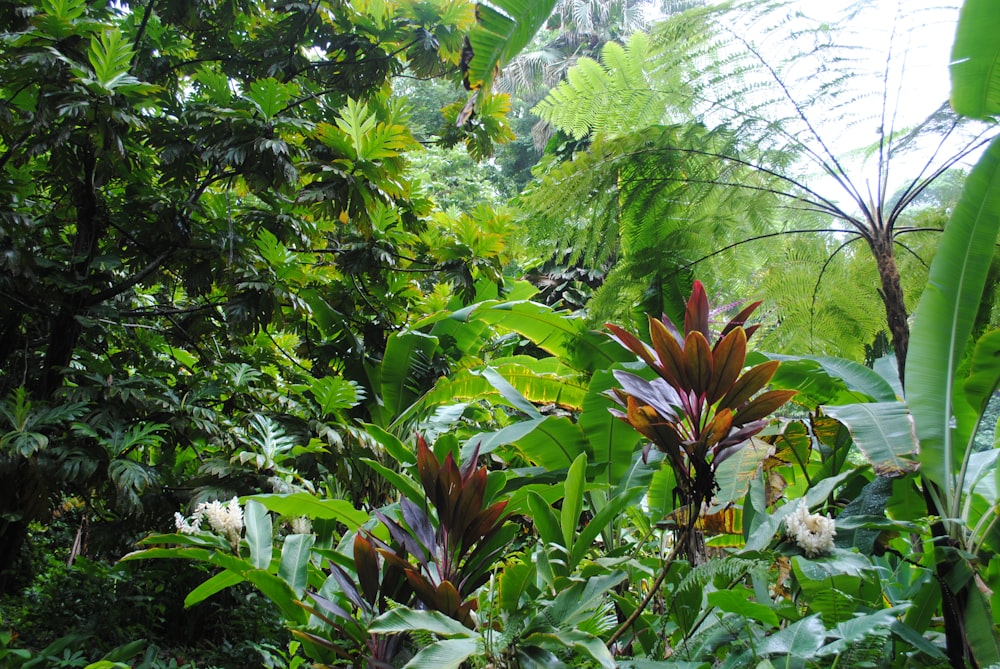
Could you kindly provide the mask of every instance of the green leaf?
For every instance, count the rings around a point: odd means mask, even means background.
[[[425,502],[426,496],[423,490],[414,480],[403,474],[401,474],[369,458],[361,458],[360,460],[375,471],[390,483],[406,497],[415,503],[421,505]]]
[[[415,359],[430,359],[438,347],[438,339],[419,332],[410,331],[393,333],[388,339],[381,367],[381,386],[382,398],[388,416],[394,418],[418,398],[418,392],[409,384]]]
[[[708,604],[726,612],[732,613],[753,619],[775,627],[779,625],[778,616],[770,606],[748,599],[752,593],[745,588],[738,590],[721,590],[709,592],[707,596]]]
[[[488,89],[501,68],[528,44],[552,12],[557,0],[493,0],[489,4],[481,3],[477,5],[477,26],[467,35],[474,53],[467,74],[469,85],[473,88],[484,87]]]
[[[540,538],[544,544],[552,544],[563,545],[564,538],[560,526],[559,520],[552,511],[552,507],[537,493],[530,490],[527,494],[527,501],[531,514],[531,519],[535,526]]]
[[[263,594],[279,607],[284,617],[293,623],[304,625],[308,619],[308,613],[295,602],[299,599],[286,581],[279,577],[266,571],[258,569],[249,569],[244,574],[247,580],[251,583]]]
[[[713,501],[714,507],[723,507],[731,503],[740,501],[746,494],[750,484],[764,460],[768,457],[772,449],[771,445],[753,436],[747,443],[734,454],[719,464],[716,474],[716,482],[718,489]]]
[[[315,536],[303,534],[292,534],[285,538],[282,548],[278,572],[278,576],[285,580],[298,597],[302,598],[308,579],[308,567],[311,549],[315,541]]]
[[[537,424],[525,435],[516,439],[515,444],[528,460],[550,471],[568,468],[579,455],[588,453],[589,444],[578,424],[563,416],[549,416]]]
[[[498,303],[485,303],[468,312],[456,312],[453,317],[474,320],[483,320],[522,335],[547,352],[580,370],[591,371],[609,368],[613,363],[630,361],[635,357],[607,337],[587,329],[583,321],[568,314],[554,311],[551,307],[528,301],[514,301]]]
[[[272,525],[270,516],[262,503],[254,499],[249,499],[246,504],[245,515],[246,538],[250,549],[250,563],[256,568],[266,570],[270,565],[272,549]]]
[[[356,530],[370,519],[369,514],[358,510],[346,500],[324,498],[320,498],[308,493],[301,492],[288,494],[261,494],[243,498],[246,502],[255,501],[265,508],[282,516],[290,517],[305,516],[314,519],[332,519],[347,525],[352,531]]]
[[[1000,113],[1000,42],[996,38],[997,26],[1000,26],[1000,5],[993,0],[965,0],[962,7],[951,55],[951,78],[952,84],[951,101],[953,109],[960,114],[977,118],[986,118]]]
[[[877,474],[884,476],[896,476],[915,471],[918,464],[911,458],[916,454],[917,444],[913,421],[904,404],[895,401],[891,402],[870,403],[823,407],[824,413],[836,419],[847,427],[855,444],[862,452]]]
[[[578,422],[592,448],[594,465],[605,465],[601,482],[614,486],[629,470],[632,464],[632,455],[639,443],[639,435],[631,426],[613,416],[608,410],[613,402],[602,393],[619,385],[610,370],[600,370],[594,374],[588,387]]]
[[[187,608],[195,605],[201,602],[220,591],[246,580],[241,574],[229,571],[223,571],[211,577],[192,590],[184,599],[184,607]]]
[[[455,638],[438,641],[422,649],[408,662],[404,665],[404,669],[457,669],[471,656],[484,653],[485,647],[483,638]]]
[[[355,382],[338,377],[327,376],[311,379],[310,388],[320,409],[320,416],[326,416],[337,410],[350,408],[358,404],[362,396]]]
[[[475,632],[467,628],[461,623],[437,611],[423,610],[419,611],[404,607],[400,607],[391,610],[381,615],[372,622],[368,629],[372,632],[383,633],[398,633],[418,631],[425,631],[443,636],[473,638],[477,636]]]
[[[562,532],[563,544],[570,552],[573,548],[573,542],[583,505],[583,498],[586,481],[586,475],[587,457],[585,453],[581,453],[574,460],[568,471],[564,486],[565,493],[560,514],[560,523]]]
[[[804,618],[769,636],[756,644],[755,649],[756,654],[760,656],[786,656],[803,659],[811,657],[822,645],[826,635],[825,627],[817,614]]]
[[[967,179],[961,199],[943,233],[930,272],[929,280],[915,312],[906,365],[906,400],[915,421],[920,444],[921,473],[944,489],[945,503],[951,509],[941,509],[942,514],[956,511],[961,483],[955,476],[966,456],[964,443],[955,444],[958,425],[952,426],[953,417],[963,413],[957,404],[967,401],[955,393],[956,374],[964,354],[979,307],[1000,224],[1000,138],[993,141]]]
[[[970,373],[963,386],[966,398],[969,403],[978,413],[982,414],[1000,382],[1000,329],[985,333],[977,342],[974,349]]]
[[[295,95],[298,87],[293,84],[284,84],[272,77],[267,78],[255,81],[251,84],[246,96],[254,105],[261,114],[265,120],[270,120],[277,116]]]
[[[93,70],[96,82],[103,88],[110,91],[123,83],[134,83],[138,80],[128,75],[133,52],[130,44],[119,29],[115,28],[103,32],[97,40],[92,40],[90,49],[88,53],[88,59]]]
[[[865,366],[849,360],[822,356],[793,356],[755,353],[748,356],[747,364],[752,365],[763,359],[778,360],[782,362],[771,380],[771,387],[778,389],[793,389],[799,392],[795,402],[807,402],[812,406],[820,405],[845,404],[870,401],[883,402],[897,401],[896,393],[882,376]]]

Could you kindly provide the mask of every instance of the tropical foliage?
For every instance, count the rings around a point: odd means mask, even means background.
[[[874,80],[876,145],[845,154],[832,141],[863,100],[849,92],[869,83],[844,56],[853,19],[876,20],[866,2],[819,24],[789,5],[668,3],[657,17],[646,3],[524,0],[242,4],[44,0],[0,11],[0,170],[0,484],[0,666],[117,669],[281,667],[587,667],[651,669],[1000,666],[1000,507],[993,399],[1000,385],[994,303],[1000,223],[1000,140],[989,139],[999,110],[993,4],[970,0],[962,11],[952,58],[954,110],[933,108],[911,127],[895,112],[904,45],[941,14],[897,14]],[[553,87],[535,109],[554,130],[531,187],[505,208],[518,177],[497,147],[533,122],[500,91],[538,76]],[[928,152],[905,182],[894,179],[906,151]],[[983,152],[970,172],[952,168],[976,146]],[[871,198],[862,175],[865,157],[874,168]]]

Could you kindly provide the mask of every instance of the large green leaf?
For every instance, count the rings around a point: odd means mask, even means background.
[[[437,338],[418,332],[410,331],[392,334],[388,339],[381,367],[381,386],[382,398],[388,417],[393,418],[417,399],[418,394],[411,384],[414,366],[430,359],[438,346]]]
[[[477,26],[467,35],[474,53],[467,74],[469,85],[474,88],[482,87],[489,88],[500,69],[528,44],[547,19],[556,4],[556,0],[493,0],[489,3],[478,3],[477,8]]]
[[[589,452],[589,444],[579,426],[568,418],[560,416],[548,416],[540,422],[528,433],[516,440],[515,444],[530,461],[551,471],[567,468],[580,454]]]
[[[588,329],[582,319],[558,312],[547,306],[527,301],[487,303],[467,312],[456,312],[454,317],[483,320],[522,335],[547,352],[580,370],[593,371],[610,367],[613,363],[633,360],[634,356],[607,337]]]
[[[572,551],[577,526],[583,507],[583,498],[586,481],[586,474],[587,458],[586,453],[581,453],[574,460],[568,471],[564,486],[565,491],[560,516],[560,523],[563,541],[563,546]]]
[[[272,550],[272,525],[270,516],[265,507],[257,500],[251,499],[246,502],[245,517],[246,537],[250,551],[250,561],[253,566],[259,569],[267,569],[270,565]]]
[[[955,478],[967,455],[962,442],[955,444],[959,426],[952,423],[954,417],[967,414],[967,398],[955,392],[957,371],[967,347],[975,318],[978,311],[1000,224],[1000,139],[995,139],[968,177],[961,199],[943,233],[930,272],[929,280],[915,313],[906,365],[906,400],[915,421],[920,444],[921,473],[942,487],[945,497],[941,502],[951,507],[940,511],[955,514],[962,483]]]
[[[437,611],[425,610],[415,610],[403,607],[390,610],[376,618],[369,627],[369,631],[381,633],[398,633],[418,631],[425,631],[444,636],[474,638],[477,634],[466,627],[461,623]]]
[[[278,572],[279,577],[286,581],[298,597],[302,597],[308,580],[308,566],[310,558],[310,551],[315,541],[315,536],[308,534],[292,534],[285,538],[282,548]]]
[[[983,118],[1000,113],[1000,41],[997,36],[1000,25],[1000,4],[993,0],[965,0],[960,15],[951,57],[951,78],[952,84],[951,103],[956,112],[970,117]]]
[[[853,361],[823,356],[793,356],[757,353],[748,356],[747,364],[757,364],[757,357],[782,361],[771,382],[772,388],[793,389],[798,391],[795,402],[807,403],[814,407],[818,405],[843,404],[867,401],[890,402],[897,399],[896,394],[888,382],[873,370]]]
[[[826,631],[818,615],[813,615],[795,622],[776,633],[767,637],[755,646],[755,652],[761,656],[788,656],[802,659],[811,657],[823,644]]]
[[[606,465],[600,482],[615,486],[632,466],[632,455],[639,443],[639,434],[629,425],[613,416],[608,409],[612,406],[612,402],[603,393],[613,387],[619,386],[610,370],[600,370],[593,375],[583,403],[583,409],[578,420],[593,451],[593,464]]]
[[[241,574],[230,571],[224,571],[216,574],[203,582],[189,593],[184,600],[184,604],[185,608],[193,606],[215,594],[229,587],[230,587],[246,580]]]
[[[524,398],[535,404],[552,404],[569,409],[580,409],[587,391],[585,378],[576,370],[562,363],[556,358],[533,359],[527,356],[516,356],[492,361],[490,367]],[[438,406],[457,402],[488,399],[495,403],[506,403],[506,399],[482,372],[476,369],[462,369],[447,377],[443,377],[408,410],[402,416],[402,421],[412,415],[424,414]]]
[[[866,403],[823,407],[823,412],[846,425],[856,445],[879,475],[896,476],[916,470],[917,464],[913,459],[916,449],[916,438],[912,419],[903,403],[894,402]]]
[[[261,494],[246,498],[256,502],[265,508],[286,517],[305,516],[314,519],[331,519],[346,524],[351,530],[355,530],[370,519],[369,514],[358,510],[346,500],[320,498],[308,493],[303,492],[287,494]]]

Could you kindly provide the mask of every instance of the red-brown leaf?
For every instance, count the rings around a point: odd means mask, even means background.
[[[760,300],[749,305],[741,311],[729,321],[720,334],[720,338],[724,337],[733,330],[738,327],[744,326],[749,317],[760,306],[761,302]],[[751,335],[749,328],[745,328],[747,331],[747,339]],[[759,326],[751,326],[755,329]]]
[[[632,334],[617,325],[607,323],[605,326],[611,331],[614,339],[625,348],[633,352],[645,362],[648,366],[655,367],[656,363],[647,345]]]
[[[418,437],[417,452],[417,466],[421,481],[422,486],[432,506],[437,507],[436,485],[440,468],[440,464],[437,458],[428,446],[422,436]]]
[[[378,597],[379,589],[379,565],[376,553],[372,544],[359,532],[355,537],[353,549],[354,555],[355,567],[363,596],[368,603],[374,605]]]
[[[709,336],[709,306],[707,296],[703,286],[701,282],[696,280],[694,283],[691,295],[688,301],[685,316],[685,338],[693,332],[699,332],[707,339]]]
[[[737,427],[765,418],[787,402],[797,392],[793,390],[772,390],[759,395],[737,412],[733,422]]]
[[[464,534],[469,525],[474,521],[481,511],[487,482],[487,472],[485,468],[479,468],[465,481],[456,504],[456,508],[452,521],[452,525],[446,528],[457,538]]]
[[[687,384],[684,372],[684,353],[679,342],[661,321],[650,316],[649,321],[651,340],[660,362],[651,366],[665,380],[677,389],[684,388]]]
[[[745,363],[746,355],[746,338],[745,331],[741,328],[736,328],[717,343],[713,353],[714,369],[712,381],[709,386],[706,400],[709,405],[713,405],[730,390],[737,379]]]
[[[779,361],[768,361],[752,368],[740,377],[719,403],[719,407],[736,410],[767,384],[773,376],[780,363]]]
[[[455,617],[461,603],[461,596],[453,584],[446,580],[439,584],[436,590],[434,607],[439,611],[450,617]]]
[[[701,331],[692,331],[687,335],[684,346],[684,369],[687,382],[687,389],[694,392],[698,396],[704,395],[712,381],[714,364],[712,352],[707,339]]]

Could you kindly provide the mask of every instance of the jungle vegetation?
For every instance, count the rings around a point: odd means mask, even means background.
[[[1000,48],[1000,9],[990,0],[918,9],[869,0],[828,7],[802,2],[656,2],[652,0],[227,0],[25,0],[0,6],[0,667],[127,669],[279,667],[586,667],[652,669],[816,667],[988,667],[1000,664],[1000,508],[994,398],[1000,381],[996,246],[1000,225]],[[951,99],[914,101],[912,81],[929,46],[950,54]]]

